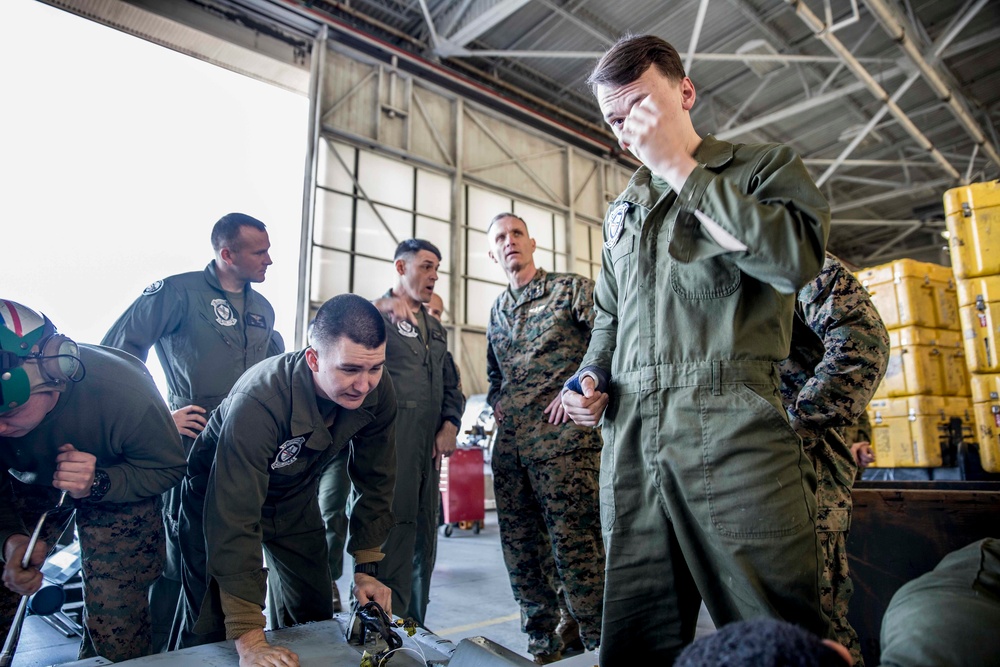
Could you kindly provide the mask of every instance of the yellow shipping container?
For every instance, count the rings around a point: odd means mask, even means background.
[[[970,392],[969,379],[961,333],[957,331],[919,327],[904,327],[889,331],[890,353],[885,377],[874,394],[874,398],[885,398],[917,395],[968,396]]]
[[[875,456],[873,467],[937,467],[942,466],[941,443],[946,434],[943,429],[952,418],[961,418],[965,423],[972,424],[971,402],[966,397],[912,396],[911,397],[876,399],[871,402],[868,409],[872,425],[873,449]]]
[[[1000,358],[997,347],[1000,330],[1000,275],[958,281],[959,308],[967,362],[969,370],[978,373],[989,373],[1000,372]]]
[[[945,192],[943,200],[949,237],[949,246],[955,277],[962,278],[1000,274],[1000,181],[990,181],[951,189]]]
[[[1000,473],[1000,372],[990,374],[974,374],[971,378],[971,386],[976,425],[976,437],[980,447],[980,456],[984,471]]]
[[[957,305],[957,298],[952,271],[949,267],[907,259],[903,259],[887,264],[860,270],[856,276],[867,289],[875,306],[888,329],[913,326],[956,330],[960,329]]]
[[[990,401],[995,402],[1000,402],[1000,373],[990,373],[986,374],[972,374],[970,377],[971,394],[973,403],[982,403]]]

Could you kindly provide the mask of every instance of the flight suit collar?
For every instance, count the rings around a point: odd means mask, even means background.
[[[652,174],[648,167],[642,166],[633,175],[628,185],[617,201],[633,203],[646,209],[651,209],[664,194],[672,191],[670,187],[660,178]],[[735,148],[733,144],[717,139],[711,135],[707,135],[699,145],[693,156],[702,167],[714,170],[720,169],[729,163],[734,157]]]

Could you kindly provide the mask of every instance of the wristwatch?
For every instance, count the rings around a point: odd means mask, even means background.
[[[94,478],[88,498],[92,501],[100,501],[107,494],[110,489],[111,484],[110,479],[107,473],[100,469],[95,469]]]
[[[362,573],[377,578],[379,568],[377,562],[369,562],[365,563],[356,564],[354,570],[355,573]]]

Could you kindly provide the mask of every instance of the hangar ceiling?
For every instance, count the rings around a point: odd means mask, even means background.
[[[947,264],[942,195],[948,187],[1000,177],[1000,1],[980,0],[496,0],[46,0],[52,4],[196,56],[296,90],[306,90],[310,42],[324,24],[331,27],[330,38],[425,69],[445,84],[524,112],[526,118],[589,149],[625,160],[605,126],[585,81],[598,55],[624,32],[657,34],[677,46],[699,94],[693,117],[697,131],[738,142],[769,141],[788,143],[800,154],[829,199],[834,217],[829,248],[855,265],[866,266],[905,256]],[[199,41],[199,31],[216,37],[210,42]]]

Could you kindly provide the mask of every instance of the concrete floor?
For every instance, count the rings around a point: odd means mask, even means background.
[[[437,565],[432,579],[431,598],[427,614],[427,627],[438,635],[455,643],[466,637],[484,636],[527,658],[526,636],[520,632],[520,614],[512,594],[502,557],[495,512],[487,511],[484,529],[477,536],[473,532],[456,529],[450,539],[439,533]],[[28,617],[12,667],[44,667],[76,660],[79,640],[63,636],[38,617]],[[713,625],[703,607],[698,635],[711,632]],[[344,576],[337,583],[345,598],[350,584],[350,576]]]

